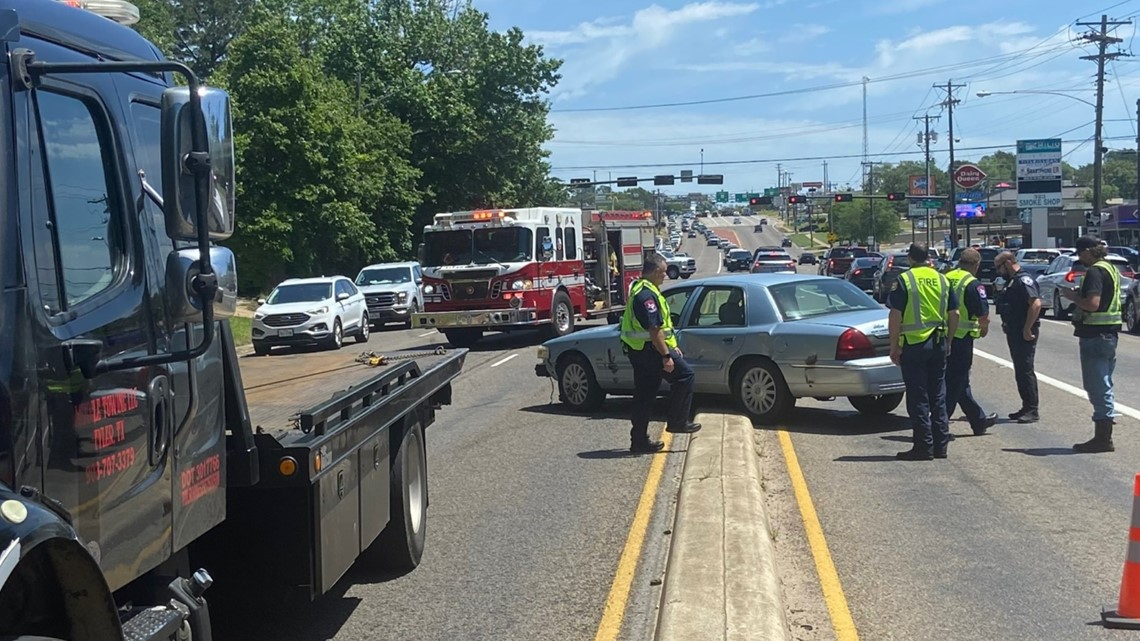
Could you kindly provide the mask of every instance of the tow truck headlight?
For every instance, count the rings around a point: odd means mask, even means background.
[[[399,292],[397,298],[397,302],[401,304],[406,303],[408,297],[406,292]]]
[[[549,355],[549,348],[545,346],[539,346],[537,349],[537,356],[539,361],[544,362],[548,359]]]
[[[329,306],[321,306],[321,307],[310,310],[305,313],[312,315],[320,315],[325,314],[329,312]]]
[[[432,294],[436,292],[436,286],[428,284],[423,286],[423,294]]]
[[[520,290],[529,289],[531,286],[531,281],[527,280],[523,280],[519,279],[521,280],[516,280],[511,283],[511,289],[516,291]]]

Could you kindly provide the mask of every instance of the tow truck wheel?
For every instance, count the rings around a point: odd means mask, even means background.
[[[567,335],[573,332],[574,328],[574,310],[570,299],[567,293],[563,291],[558,291],[553,298],[551,309],[551,322],[549,334],[554,338]]]
[[[366,552],[369,562],[390,570],[411,571],[419,565],[425,548],[427,507],[427,470],[423,427],[416,421],[404,431],[401,441],[391,454],[390,483],[390,516],[389,523]]]
[[[884,415],[889,413],[899,406],[903,399],[904,393],[891,394],[847,397],[852,406],[861,413],[866,415],[873,416]]]
[[[676,279],[680,276],[679,268],[675,266],[668,266],[667,269],[667,277],[672,280]]]
[[[371,330],[370,321],[366,311],[362,316],[359,333],[355,337],[356,343],[367,343],[369,339]]]

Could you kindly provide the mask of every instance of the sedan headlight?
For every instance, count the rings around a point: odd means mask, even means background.
[[[428,284],[423,286],[423,294],[432,294],[436,292],[436,286]]]
[[[397,302],[401,304],[406,303],[408,297],[406,292],[400,291],[402,292],[398,292]]]
[[[545,346],[539,346],[537,349],[537,356],[539,361],[544,362],[548,359],[549,355],[549,348]]]
[[[306,313],[310,315],[320,315],[328,313],[330,308],[327,306],[324,306],[307,311]]]

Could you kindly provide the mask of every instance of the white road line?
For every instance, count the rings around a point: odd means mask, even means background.
[[[425,337],[433,335],[439,333],[435,330],[428,332],[418,335],[418,337]]]
[[[494,368],[507,362],[515,358],[520,355],[518,353],[514,353],[492,364],[490,367]]]
[[[1078,387],[1040,373],[1035,373],[1038,380],[1087,401],[1088,397],[1085,391]],[[974,354],[1008,369],[1012,369],[1013,365],[1010,361],[974,348]],[[1116,412],[1140,420],[1140,411],[1116,401],[1115,406]]]

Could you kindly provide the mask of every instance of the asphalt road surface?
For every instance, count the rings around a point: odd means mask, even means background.
[[[801,400],[783,428],[789,431],[859,636],[865,639],[1018,640],[1122,638],[1131,633],[1106,630],[1099,625],[1101,606],[1116,605],[1129,528],[1133,480],[1140,455],[1135,387],[1140,369],[1140,336],[1121,335],[1115,381],[1118,403],[1134,404],[1116,423],[1114,454],[1076,455],[1070,445],[1091,437],[1091,406],[1080,393],[1080,367],[1076,341],[1068,324],[1043,321],[1037,359],[1043,421],[1023,426],[1003,419],[1020,406],[1011,371],[997,361],[1008,361],[1008,351],[999,330],[976,344],[990,358],[976,357],[972,375],[974,394],[987,410],[999,412],[1003,420],[984,437],[973,437],[965,420],[953,420],[950,459],[931,462],[897,462],[893,454],[909,447],[910,431],[904,404],[885,420],[860,417],[843,399],[827,402]],[[823,617],[812,626],[825,632],[811,638],[836,638],[829,622]],[[804,537],[803,525],[780,536]],[[774,429],[766,438],[779,453]],[[799,514],[794,503],[784,509]]]
[[[454,387],[454,404],[443,409],[427,432],[430,496],[425,557],[420,567],[407,575],[376,577],[354,568],[332,592],[314,604],[285,603],[223,615],[217,626],[223,639],[291,641],[378,639],[452,640],[473,639],[517,640],[556,639],[568,641],[595,639],[653,457],[628,455],[629,399],[609,399],[594,416],[565,414],[550,381],[535,376],[537,332],[490,335],[468,355],[464,371]],[[652,584],[664,571],[672,509],[687,437],[674,438],[631,588],[617,638],[639,640],[652,638],[660,589]],[[367,350],[419,349],[447,342],[435,331],[393,329],[373,334]],[[698,257],[698,276],[714,274],[720,264],[721,252],[687,237],[683,249]],[[345,345],[345,350],[361,350],[366,346]]]

